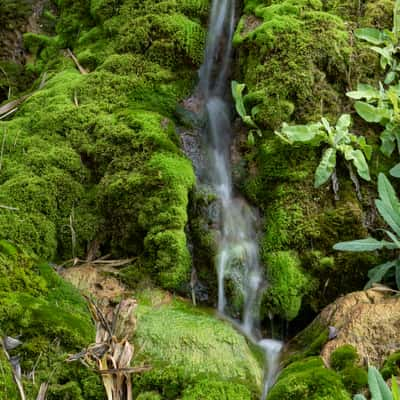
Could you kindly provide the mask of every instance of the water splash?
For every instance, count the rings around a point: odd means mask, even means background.
[[[218,312],[229,319],[253,342],[264,350],[266,361],[265,384],[262,397],[264,399],[275,378],[277,372],[282,343],[271,339],[259,339],[259,311],[264,282],[259,256],[257,236],[257,212],[240,196],[234,191],[231,172],[230,151],[232,135],[230,109],[225,100],[229,89],[228,81],[232,52],[232,40],[235,27],[235,0],[213,0],[210,18],[205,59],[199,73],[200,77],[199,89],[204,102],[204,107],[207,120],[207,127],[204,131],[204,141],[207,152],[207,170],[208,180],[218,197],[221,209],[221,215],[216,266],[218,277]],[[229,312],[230,303],[226,293],[227,281],[231,285],[235,302],[241,305],[240,319],[232,317]]]

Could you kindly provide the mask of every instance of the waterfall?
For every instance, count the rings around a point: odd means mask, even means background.
[[[200,78],[199,89],[204,103],[207,125],[203,132],[203,143],[206,150],[206,168],[208,181],[218,197],[220,204],[220,224],[216,265],[218,277],[218,312],[233,322],[242,332],[247,337],[263,349],[266,360],[265,385],[262,398],[264,399],[276,376],[282,344],[278,341],[270,339],[261,339],[259,328],[259,312],[261,297],[265,283],[259,258],[256,223],[258,218],[256,211],[239,195],[235,192],[232,181],[230,154],[232,135],[230,107],[226,100],[229,88],[229,72],[232,55],[232,40],[235,27],[235,0],[213,0],[212,4],[204,63],[199,72]],[[235,298],[241,305],[241,316],[239,320],[229,315],[229,302],[226,296],[226,284],[229,280]]]

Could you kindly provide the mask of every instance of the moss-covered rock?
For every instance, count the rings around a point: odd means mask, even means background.
[[[356,348],[351,345],[344,345],[339,347],[331,353],[330,357],[330,361],[331,367],[337,371],[342,370],[349,366],[353,365],[357,363],[359,359]]]
[[[305,274],[301,268],[301,263],[299,258],[295,252],[285,251],[269,253],[265,258],[267,269],[267,278],[270,285],[265,294],[264,305],[269,312],[280,315],[285,319],[290,320],[297,316],[301,306],[302,299],[312,287],[312,279]]]
[[[236,383],[220,381],[212,382],[214,381],[205,380],[199,382],[192,387],[185,390],[182,397],[182,400],[251,400],[252,398],[250,390],[246,386]]]
[[[136,392],[156,390],[166,399],[174,399],[181,395],[186,399],[214,398],[239,399],[253,398],[259,393],[262,377],[262,371],[258,362],[252,353],[244,338],[233,329],[230,325],[216,319],[206,311],[192,308],[189,304],[180,300],[171,299],[169,295],[152,291],[139,295],[138,322],[136,335],[137,347],[142,350],[138,355],[137,361],[144,361],[152,366],[152,370],[136,377],[134,381],[134,388]],[[235,392],[239,393],[244,397],[233,397]],[[205,381],[213,383],[205,386]]]
[[[346,390],[343,385],[338,374],[331,370],[325,367],[320,357],[311,357],[298,362],[295,362],[283,370],[276,383],[267,396],[267,400],[301,400],[305,399],[316,400],[350,400],[351,396]]]
[[[353,2],[285,1],[271,1],[249,0],[244,2],[244,8],[234,39],[237,52],[235,79],[246,84],[247,91],[244,95],[245,106],[262,130],[262,137],[257,137],[255,145],[247,150],[245,158],[249,172],[239,184],[248,198],[261,208],[265,216],[264,236],[261,241],[263,261],[268,271],[268,259],[278,252],[296,251],[303,274],[302,284],[308,288],[290,311],[290,319],[303,310],[318,310],[341,294],[364,286],[366,273],[377,257],[333,252],[332,247],[335,242],[367,236],[369,226],[365,225],[372,189],[363,183],[361,189],[364,199],[360,202],[351,183],[345,163],[339,162],[336,170],[339,182],[339,201],[335,200],[329,184],[319,189],[313,187],[314,173],[321,158],[322,149],[284,143],[273,132],[280,128],[282,122],[293,123],[316,122],[322,115],[335,121],[341,113],[350,111],[351,104],[345,93],[359,81],[368,82],[381,76],[376,56],[371,54],[365,43],[354,41],[353,29],[358,26],[376,26],[386,21],[384,15],[387,11],[390,20],[391,10],[383,11],[374,23],[372,16],[374,2],[369,0],[361,10]],[[371,129],[366,133],[366,127],[356,120],[354,128],[376,142],[376,133]],[[272,312],[279,314],[283,307],[277,307]],[[290,300],[286,300],[286,314],[289,309]],[[378,158],[375,163],[382,166]]]

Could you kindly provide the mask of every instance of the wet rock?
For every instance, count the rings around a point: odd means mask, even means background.
[[[317,319],[324,326],[332,326],[336,328],[336,337],[329,341],[323,346],[321,354],[325,362],[329,365],[331,353],[339,347],[345,344],[350,344],[356,348],[362,362],[371,364],[379,367],[389,355],[400,349],[400,298],[392,296],[380,291],[369,289],[371,290],[351,293],[338,299],[323,310]]]

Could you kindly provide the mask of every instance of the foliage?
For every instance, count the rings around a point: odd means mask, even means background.
[[[379,371],[374,366],[369,366],[368,371],[368,383],[371,394],[373,399],[380,400],[400,400],[400,395],[399,388],[395,377],[392,378],[392,389],[390,390]],[[352,400],[366,400],[365,396],[358,394]]]
[[[355,106],[356,111],[365,121],[370,122],[379,123],[385,127],[384,131],[381,134],[381,145],[380,149],[383,154],[389,157],[397,146],[400,152],[400,111],[399,107],[400,87],[400,82],[395,85],[391,85],[386,90],[380,83],[380,89],[378,90],[367,84],[358,84],[357,90],[346,93],[351,98],[356,99]],[[400,162],[390,172],[393,176],[400,177]],[[365,101],[358,101],[361,99],[365,99]]]
[[[379,123],[385,128],[381,135],[381,150],[384,155],[390,156],[395,148],[397,143],[398,150],[400,151],[400,122],[399,105],[400,91],[399,74],[400,70],[399,55],[400,25],[400,1],[396,0],[394,4],[393,15],[393,27],[392,32],[386,29],[380,30],[373,28],[362,28],[355,31],[355,36],[374,45],[369,47],[380,55],[380,65],[383,70],[388,70],[384,82],[389,87],[385,88],[380,82],[378,89],[366,84],[358,84],[357,90],[348,92],[347,96],[356,100],[355,104],[355,108],[358,114],[367,122]],[[389,171],[394,177],[400,177],[400,162]]]
[[[246,85],[243,83],[239,83],[235,81],[232,81],[231,84],[232,95],[235,103],[235,107],[238,114],[246,125],[251,128],[248,134],[248,141],[249,145],[254,145],[255,142],[254,133],[256,133],[261,137],[261,131],[253,119],[259,110],[257,106],[251,108],[251,115],[248,115],[244,104],[243,93]]]
[[[400,202],[391,184],[384,174],[380,173],[378,179],[378,191],[380,198],[375,200],[375,204],[380,214],[387,224],[391,227],[392,231],[386,230],[382,231],[387,235],[389,240],[379,240],[371,237],[364,239],[337,243],[333,246],[335,250],[357,252],[381,250],[385,248],[391,250],[400,249]],[[368,289],[373,283],[380,282],[393,268],[395,271],[395,278],[398,289],[400,287],[400,262],[397,258],[377,266],[371,269],[368,273],[369,281],[366,286]]]
[[[372,149],[366,142],[365,137],[357,136],[349,132],[351,122],[351,118],[349,114],[343,114],[338,120],[334,128],[325,118],[321,118],[321,122],[304,125],[289,125],[286,123],[282,124],[281,132],[275,132],[279,137],[290,144],[298,143],[309,144],[312,146],[318,146],[322,143],[328,144],[329,148],[325,149],[321,160],[315,173],[315,177],[314,186],[317,188],[329,180],[336,167],[336,159],[337,153],[342,154],[346,161],[350,161],[355,167],[359,176],[370,182],[370,177],[368,165],[366,159],[370,160]]]
[[[374,28],[361,28],[355,30],[355,36],[360,39],[364,40],[374,45],[370,48],[380,55],[380,64],[382,69],[385,69],[389,67],[389,71],[386,76],[385,80],[385,84],[389,84],[398,79],[398,74],[400,70],[400,66],[397,58],[399,49],[398,45],[400,38],[400,0],[395,0],[393,12],[393,26],[392,31],[385,29],[381,30]]]

